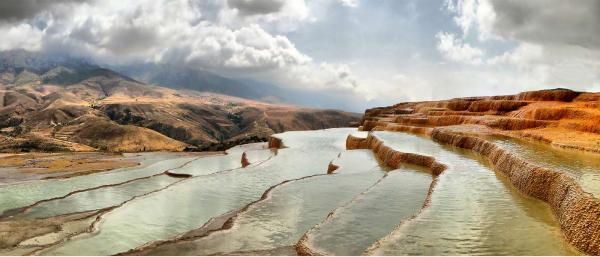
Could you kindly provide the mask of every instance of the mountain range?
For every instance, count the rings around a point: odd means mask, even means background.
[[[327,110],[301,107],[273,102],[282,102],[286,94],[285,90],[272,86],[257,86],[256,82],[248,83],[193,69],[153,65],[122,66],[114,69],[102,67],[89,60],[18,50],[0,52],[0,151],[93,151],[97,150],[121,152],[197,149],[202,150],[219,150],[236,144],[264,140],[271,134],[289,130],[303,130],[347,126],[361,117],[357,114],[334,110]],[[271,103],[260,100],[271,99]]]

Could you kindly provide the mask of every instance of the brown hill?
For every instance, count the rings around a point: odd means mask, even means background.
[[[341,111],[309,109],[283,105],[276,105],[211,93],[177,90],[143,84],[108,70],[98,68],[82,75],[73,83],[55,83],[47,81],[48,73],[52,73],[54,81],[63,81],[52,70],[41,76],[31,71],[11,69],[0,71],[0,143],[0,151],[82,151],[99,150],[124,152],[139,151],[180,151],[192,145],[200,149],[221,149],[239,143],[264,140],[271,134],[289,130],[304,130],[346,126],[360,119],[358,115]],[[75,71],[69,73],[71,81]]]

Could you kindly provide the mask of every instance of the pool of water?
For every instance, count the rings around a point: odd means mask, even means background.
[[[400,223],[418,213],[423,205],[432,181],[432,176],[422,169],[405,167],[397,170],[390,171],[384,179],[373,188],[357,196],[351,203],[336,210],[334,215],[312,229],[309,233],[309,239],[307,243],[314,249],[323,254],[334,255],[360,255],[372,244],[392,231]]]
[[[405,222],[389,236],[382,240],[367,253],[378,255],[568,255],[579,254],[565,240],[547,204],[539,200],[523,196],[507,182],[505,178],[491,170],[488,164],[471,152],[442,146],[428,139],[403,133],[375,132],[376,136],[380,138],[388,145],[400,151],[417,153],[436,157],[438,161],[448,165],[448,169],[439,177],[431,198],[431,204],[416,217]]]
[[[162,189],[178,181],[182,180],[182,178],[176,178],[165,175],[160,175],[154,177],[133,181],[129,183],[117,186],[105,187],[94,190],[86,191],[74,194],[67,197],[46,202],[43,202],[30,208],[25,212],[14,217],[16,218],[45,218],[65,214],[95,210],[118,205],[137,196],[145,194]]]
[[[231,252],[244,252],[270,249],[295,245],[302,235],[315,225],[326,218],[328,214],[338,207],[350,201],[357,195],[378,183],[385,174],[384,168],[380,167],[372,152],[365,150],[353,150],[340,153],[334,162],[340,166],[335,174],[316,176],[288,183],[274,189],[268,199],[251,206],[248,210],[237,217],[232,228],[215,233],[205,238],[193,241],[184,241],[169,245],[159,247],[147,254],[154,255],[174,254],[179,255],[208,255]]]
[[[151,241],[168,239],[201,226],[211,218],[240,208],[260,198],[267,189],[284,181],[326,172],[328,163],[344,149],[346,136],[351,129],[335,129],[309,132],[289,132],[278,135],[288,148],[278,150],[277,157],[258,165],[207,176],[194,177],[176,184],[166,189],[132,201],[104,215],[95,232],[78,238],[47,250],[42,254],[57,255],[109,255],[130,250]],[[306,160],[310,160],[310,165],[306,165]]]
[[[383,166],[380,162],[376,159],[371,150],[363,149],[359,149],[355,150],[349,150],[341,152],[336,158],[331,161],[331,163],[339,167],[334,173],[341,174],[355,173],[357,172],[361,173],[365,171],[374,169],[381,170],[387,170],[388,168]]]
[[[0,212],[32,204],[41,200],[63,196],[77,190],[81,191],[62,198],[41,202],[14,217],[18,219],[32,219],[118,206],[103,214],[93,230],[41,251],[41,255],[110,255],[124,252],[160,240],[168,240],[202,227],[212,218],[241,210],[231,228],[213,233],[205,237],[159,245],[148,252],[154,255],[194,255],[240,253],[265,253],[279,249],[290,249],[307,232],[308,245],[321,252],[338,255],[376,254],[381,255],[575,255],[579,253],[566,242],[548,205],[542,201],[521,195],[501,174],[495,173],[486,161],[473,152],[441,145],[426,138],[398,132],[372,132],[388,145],[400,151],[432,156],[449,167],[437,178],[429,207],[421,210],[433,177],[423,168],[408,165],[392,171],[381,166],[370,150],[345,150],[346,136],[357,132],[352,128],[312,131],[286,132],[275,136],[281,139],[285,147],[277,150],[266,149],[266,143],[249,144],[229,149],[226,154],[203,157],[182,156],[161,158],[161,153],[156,153],[156,159],[141,166],[64,179],[32,181],[0,187]],[[540,164],[563,169],[572,176],[582,178],[597,169],[592,158],[549,153],[547,148],[531,148],[521,143],[496,141],[529,159],[539,158]],[[167,170],[173,173],[191,175],[185,178],[160,174]],[[242,169],[241,157],[244,152],[251,165]],[[326,175],[329,163],[340,167],[332,174]],[[29,243],[55,236],[50,233],[25,242]],[[266,190],[271,190],[267,198],[261,198]],[[9,252],[19,253],[20,247]]]
[[[49,217],[64,214],[100,209],[119,205],[136,197],[160,190],[161,190],[174,183],[182,180],[182,178],[172,177],[165,175],[160,175],[134,181],[116,186],[102,187],[97,189],[75,193],[65,198],[63,198],[41,203],[28,209],[25,213],[17,216],[19,218],[38,218]],[[232,152],[226,155],[219,155],[202,157],[192,161],[179,168],[169,171],[178,174],[187,174],[195,176],[200,176],[233,169],[237,168],[241,168],[241,154],[238,152]],[[273,153],[268,149],[251,149],[245,151],[251,151],[256,152],[253,161],[262,161],[268,159]]]
[[[588,153],[577,151],[552,147],[545,144],[523,140],[503,137],[492,137],[490,140],[520,157],[534,164],[544,167],[563,172],[575,178],[579,183],[584,191],[588,192],[600,198],[600,154],[594,153]]]
[[[131,180],[161,173],[169,169],[173,169],[181,166],[197,158],[195,157],[179,157],[165,160],[160,158],[155,162],[145,165],[132,168],[117,169],[112,171],[64,179],[42,180],[33,181],[0,187],[0,214],[8,210],[29,205],[41,200],[64,196],[70,192],[97,187],[105,185],[122,183]]]

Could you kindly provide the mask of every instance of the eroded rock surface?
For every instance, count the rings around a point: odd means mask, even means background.
[[[370,109],[366,111],[360,128],[365,131],[375,131],[380,130],[405,132],[422,135],[440,143],[474,151],[487,159],[494,165],[494,169],[504,174],[514,187],[523,193],[547,202],[551,207],[567,240],[581,251],[595,255],[600,254],[600,201],[598,197],[584,191],[575,179],[564,172],[532,164],[525,160],[485,139],[486,136],[497,135],[536,140],[546,143],[551,147],[556,147],[600,153],[600,94],[577,92],[565,89],[556,89],[520,93],[516,95],[485,97],[460,98],[442,101],[401,103],[391,106]],[[436,168],[435,158],[418,157],[391,151],[371,135],[367,138],[347,137],[347,148],[370,148],[389,165],[393,166],[398,161],[411,163]]]

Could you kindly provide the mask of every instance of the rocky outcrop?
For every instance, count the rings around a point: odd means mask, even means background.
[[[503,173],[518,190],[525,194],[547,202],[551,207],[568,242],[587,254],[600,255],[600,199],[582,190],[581,186],[571,177],[559,171],[533,165],[478,135],[502,135],[512,137],[534,139],[554,146],[600,153],[600,94],[577,92],[565,89],[524,92],[517,95],[463,98],[442,101],[403,103],[392,106],[375,108],[366,111],[361,128],[366,131],[384,130],[389,131],[400,131],[427,136],[440,143],[475,151],[490,161],[496,171]],[[395,152],[374,136],[370,135],[365,139],[351,136],[347,140],[348,148],[371,148],[381,160],[391,167],[403,162],[429,167],[432,171],[443,170],[443,164],[436,164],[434,157],[415,156],[411,154]]]
[[[282,140],[281,139],[274,136],[270,136],[268,142],[268,148],[275,149],[285,148]]]
[[[250,165],[251,164],[249,160],[247,158],[247,153],[245,152],[243,152],[241,159],[241,164],[243,168],[244,166],[244,168]]]
[[[566,89],[555,89],[525,92],[515,95],[460,98],[441,101],[415,102],[400,103],[392,106],[375,108],[365,111],[360,128],[365,131],[377,130],[400,131],[427,135],[434,127],[482,125],[494,130],[499,134],[515,137],[524,137],[543,141],[554,146],[596,152],[600,152],[600,93],[585,93],[573,91]]]
[[[327,173],[328,174],[333,174],[336,170],[340,168],[338,165],[334,164],[331,161],[328,166]]]

